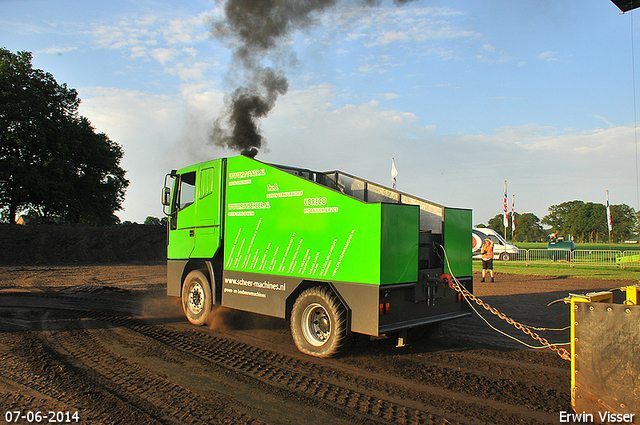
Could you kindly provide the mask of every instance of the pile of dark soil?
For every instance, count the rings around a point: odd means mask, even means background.
[[[151,262],[166,260],[166,228],[162,226],[132,224],[109,227],[94,227],[82,225],[32,225],[24,226],[18,225],[0,224],[0,265],[45,265],[112,263]]]

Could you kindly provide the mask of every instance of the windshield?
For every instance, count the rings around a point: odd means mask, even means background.
[[[503,239],[501,238],[499,238],[495,235],[488,235],[488,238],[492,240],[496,245],[503,245],[505,244]]]

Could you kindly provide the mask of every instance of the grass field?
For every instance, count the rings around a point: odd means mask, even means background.
[[[636,282],[640,281],[640,267],[627,267],[623,269],[615,266],[605,266],[571,265],[566,262],[559,262],[537,263],[533,261],[527,266],[525,262],[519,261],[504,262],[496,260],[494,264],[494,271],[500,273],[508,273],[526,275],[583,277],[597,279],[616,279],[631,280]],[[622,252],[629,251],[640,251],[640,244],[620,244],[594,243],[589,244],[583,243],[576,243],[574,249],[584,251],[617,251],[610,256],[614,259]],[[547,242],[516,242],[515,245],[522,250],[547,250]],[[473,261],[473,271],[481,271],[481,261]]]
[[[577,250],[610,250],[608,249],[619,251],[640,251],[640,244],[614,244],[610,245],[605,243],[595,243],[591,244],[583,243],[576,243],[575,245]],[[514,244],[520,249],[547,249],[547,242],[526,242],[521,243],[517,242]]]
[[[529,275],[552,276],[561,276],[580,277],[598,279],[615,279],[632,280],[638,282],[640,279],[640,268],[636,267],[628,267],[624,269],[613,266],[593,266],[575,265],[572,267],[566,262],[535,264],[537,263],[531,262],[528,267],[524,262],[507,262],[495,260],[494,263],[494,272]],[[613,244],[610,246],[604,243],[592,244],[586,244],[580,243],[576,245],[576,250],[595,251],[604,251],[608,250],[624,252],[627,251],[640,251],[640,245],[636,244]],[[515,243],[518,248],[523,250],[536,249],[547,249],[547,242],[538,242],[536,243]],[[481,271],[481,261],[473,261],[473,271]]]
[[[494,271],[498,273],[506,273],[528,275],[551,276],[560,277],[558,276],[581,277],[595,279],[616,279],[631,280],[637,282],[640,280],[640,269],[636,268],[630,268],[622,269],[615,267],[601,266],[597,267],[591,266],[578,266],[570,267],[567,263],[553,264],[531,264],[527,267],[524,263],[496,261],[494,263]],[[473,271],[481,271],[482,267],[480,261],[473,261]]]

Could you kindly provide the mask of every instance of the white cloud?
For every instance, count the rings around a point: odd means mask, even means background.
[[[343,39],[347,42],[361,40],[367,47],[386,46],[400,42],[423,43],[430,40],[461,39],[479,38],[481,35],[477,32],[463,28],[456,20],[464,16],[461,12],[444,7],[398,8],[376,7],[346,8],[339,13],[326,15],[323,20],[323,28],[329,27],[341,34],[346,34]]]
[[[77,47],[73,46],[59,47],[61,46],[52,45],[54,46],[47,47],[47,48],[36,51],[36,53],[53,54],[61,55],[64,53],[71,52],[69,51],[77,50]]]
[[[139,45],[137,46],[132,46],[130,50],[131,51],[130,58],[134,59],[148,56],[147,49],[143,46]]]
[[[205,12],[196,16],[185,18],[187,19],[172,19],[165,23],[160,29],[167,43],[172,44],[193,44],[208,38],[208,31],[204,26],[205,20],[210,14],[210,12]]]
[[[173,62],[178,54],[178,50],[173,48],[158,48],[150,51],[149,54],[157,61],[164,66],[169,62]]]
[[[120,50],[127,52],[130,59],[137,59],[151,57],[163,67],[164,71],[172,75],[178,75],[182,81],[190,81],[203,78],[203,71],[209,67],[201,59],[197,60],[199,53],[198,49],[194,47],[195,44],[208,39],[209,31],[206,23],[206,19],[210,12],[203,12],[197,15],[180,18],[169,18],[162,16],[149,14],[120,20],[117,24],[100,25],[90,32],[94,40],[95,46],[100,49]]]
[[[180,64],[175,68],[169,69],[168,72],[175,75],[176,74],[178,75],[181,81],[189,82],[192,81],[199,81],[204,79],[204,72],[210,67],[209,64],[202,62],[193,62],[195,63],[184,64]]]
[[[369,46],[374,45],[381,45],[385,46],[395,42],[408,40],[412,37],[409,34],[403,31],[396,31],[392,30],[379,35],[372,43],[365,44]]]
[[[558,60],[557,56],[559,52],[550,51],[546,51],[541,53],[536,57],[540,60],[547,61],[554,61]]]
[[[114,141],[122,146],[125,153],[121,165],[127,172],[126,176],[130,181],[124,204],[124,210],[116,214],[123,220],[142,222],[146,216],[162,216],[158,195],[166,173],[173,168],[177,168],[219,155],[218,150],[208,144],[208,128],[222,105],[222,93],[201,85],[183,87],[180,96],[157,95],[145,92],[101,87],[90,87],[79,90],[83,100],[80,107],[80,113],[88,118],[99,132],[104,132]]]
[[[359,72],[368,73],[375,73],[382,74],[388,72],[390,67],[393,67],[399,65],[391,61],[390,55],[369,55],[365,60],[368,62],[363,65],[361,65],[358,69]]]
[[[388,71],[384,66],[383,64],[366,64],[359,67],[358,71],[365,73],[375,73],[382,74],[388,72]]]

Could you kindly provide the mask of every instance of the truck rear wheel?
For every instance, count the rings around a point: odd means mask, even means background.
[[[203,272],[199,270],[192,270],[185,279],[182,290],[182,307],[189,322],[197,326],[204,325],[208,316],[212,309],[212,295],[209,280]]]
[[[317,286],[306,290],[298,297],[292,308],[291,321],[291,331],[294,342],[299,350],[306,354],[318,357],[331,357],[337,354],[344,344],[346,339],[346,311],[336,296],[328,288]]]

